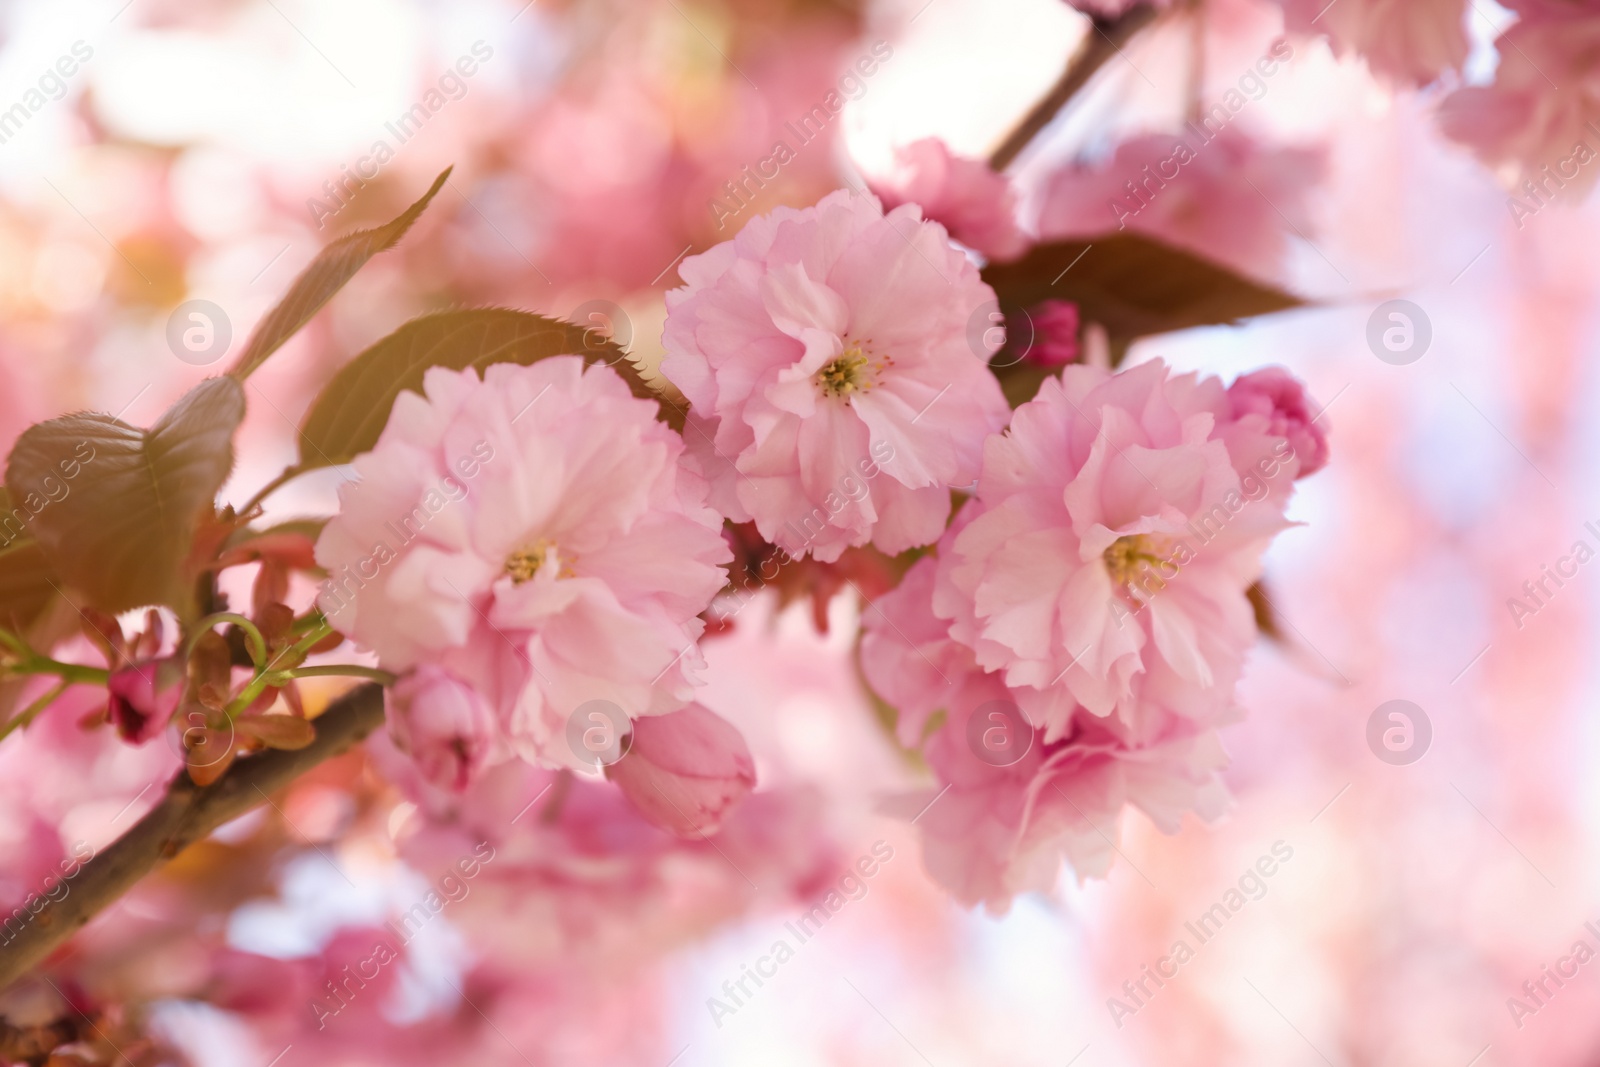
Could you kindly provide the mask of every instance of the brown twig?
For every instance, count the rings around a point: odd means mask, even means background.
[[[238,760],[211,786],[197,787],[182,773],[170,783],[165,797],[125,834],[92,858],[67,883],[67,894],[45,903],[0,950],[0,991],[29,972],[80,928],[134,886],[151,871],[215,829],[267,800],[269,794],[366,737],[384,721],[384,700],[382,687],[365,683],[334,701],[314,722],[317,737],[307,748],[291,751],[272,751]]]
[[[989,166],[996,171],[1004,170],[1052,120],[1056,115],[1105,63],[1118,53],[1135,34],[1156,19],[1157,11],[1152,7],[1140,4],[1114,19],[1093,18],[1091,27],[1050,92],[1037,102],[990,155]]]

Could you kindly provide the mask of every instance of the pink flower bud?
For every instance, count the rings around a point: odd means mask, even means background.
[[[142,744],[161,733],[176,711],[184,690],[185,666],[179,656],[141,661],[113,672],[107,683],[109,702],[108,716],[122,737],[135,744]]]
[[[1045,368],[1056,368],[1077,361],[1081,350],[1079,335],[1081,322],[1078,306],[1072,301],[1048,300],[1033,309],[1031,313],[1035,339],[1023,358]]]
[[[431,665],[424,665],[400,680],[389,692],[389,729],[396,746],[410,755],[424,777],[435,786],[461,792],[487,764],[496,744],[495,723],[484,700],[476,691],[449,672]]]
[[[753,760],[741,735],[731,724],[696,703],[677,711],[669,714],[642,717],[634,721],[631,746],[624,758],[607,768],[607,776],[618,785],[636,809],[651,823],[685,838],[714,832],[735,804],[751,790],[756,782]]]
[[[1268,433],[1287,439],[1300,463],[1296,477],[1305,477],[1321,469],[1328,460],[1328,448],[1325,430],[1314,421],[1303,384],[1282,367],[1269,367],[1239,377],[1228,390],[1235,421],[1252,416],[1262,416]]]

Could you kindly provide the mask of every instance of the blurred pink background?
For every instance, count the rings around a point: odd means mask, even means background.
[[[1288,232],[1287,284],[1316,306],[1249,324],[1144,340],[1131,354],[1230,376],[1269,362],[1289,366],[1328,408],[1334,461],[1302,488],[1267,570],[1286,641],[1257,648],[1239,698],[1249,715],[1226,732],[1233,813],[1169,839],[1130,813],[1110,879],[1022,901],[1003,919],[962,911],[922,874],[915,834],[875,810],[879,796],[920,780],[886,741],[851,667],[854,607],[836,600],[829,635],[763,597],[709,647],[709,706],[741,727],[764,782],[817,786],[815,810],[794,814],[793,869],[735,881],[710,852],[618,911],[628,922],[493,898],[440,923],[399,1001],[415,1020],[473,995],[456,983],[485,958],[538,971],[480,1009],[490,1029],[413,1053],[443,1062],[729,1065],[892,1064],[1593,1067],[1600,1059],[1600,963],[1586,964],[1534,1013],[1515,1019],[1507,1004],[1600,922],[1593,618],[1597,568],[1585,566],[1530,616],[1507,607],[1600,518],[1594,371],[1600,204],[1553,205],[1516,224],[1497,178],[1436,130],[1437,89],[1395,94],[1322,43],[1297,39],[1294,57],[1240,122],[1271,143],[1323,149],[1327,174],[1303,194],[1311,228]],[[448,305],[501,303],[564,316],[592,299],[624,308],[636,351],[658,354],[663,292],[678,283],[673,265],[772,205],[803,205],[886,166],[895,146],[935,133],[966,154],[983,154],[1053,79],[1084,22],[1057,0],[628,1],[414,0],[14,0],[0,9],[0,110],[81,40],[93,54],[0,148],[0,435],[8,443],[31,421],[90,406],[144,425],[210,369],[176,360],[166,341],[168,315],[190,298],[223,308],[237,346],[292,277],[332,235],[388,217],[452,163],[453,180],[405,246],[376,259],[272,365],[252,379],[241,466],[226,496],[240,501],[293,455],[293,423],[337,363],[414,314]],[[338,793],[303,783],[271,896],[242,900],[212,937],[292,960],[428,881],[398,858],[410,811],[336,834]],[[1015,170],[1031,210],[1050,169],[1182,120],[1186,34],[1140,38]],[[359,1062],[362,1050],[281,1043],[146,976],[155,1025],[205,1065]],[[841,116],[721,231],[711,201],[879,40],[893,49]],[[883,840],[894,858],[736,1014],[715,1020],[706,1003],[799,919],[804,899]],[[1292,852],[1252,900],[1130,1016],[1107,1008],[1207,910],[1280,841]],[[1283,32],[1275,4],[1211,0],[1203,100],[1220,93]],[[144,751],[50,798],[52,817],[99,845],[139,785],[171,769]],[[1390,766],[1367,747],[1368,717],[1396,698],[1423,709],[1433,737],[1420,761]],[[1369,318],[1391,299],[1411,300],[1431,324],[1431,345],[1409,365],[1383,363],[1367,344]],[[25,743],[0,750],[0,835],[15,847],[40,801]],[[308,204],[382,140],[395,154],[322,229]],[[1500,8],[1475,3],[1468,80],[1489,77]],[[331,505],[337,471],[272,499],[274,515]],[[403,145],[386,127],[433,88],[448,99]],[[137,922],[161,913],[158,888],[123,905]],[[180,953],[149,953],[136,967],[181,969]],[[480,59],[472,76],[440,81],[467,54]],[[318,857],[318,840],[338,849],[343,879]]]

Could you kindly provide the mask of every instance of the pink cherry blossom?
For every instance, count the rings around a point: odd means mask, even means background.
[[[1217,132],[1191,124],[1182,134],[1145,134],[1121,143],[1108,162],[1063,168],[1046,181],[1038,225],[1042,239],[1089,239],[1128,228],[1257,275],[1276,273],[1292,233],[1309,234],[1312,228],[1306,196],[1323,172],[1323,156],[1319,150],[1264,145],[1230,124]]]
[[[316,557],[330,574],[319,603],[340,629],[377,654],[382,666],[400,673],[430,662],[465,682],[484,697],[508,740],[523,757],[572,766],[577,759],[562,736],[568,715],[587,700],[606,699],[630,716],[670,712],[689,699],[700,659],[695,643],[704,625],[697,617],[725,582],[721,565],[731,557],[715,514],[703,505],[703,485],[680,469],[681,439],[654,417],[654,404],[634,397],[613,370],[560,356],[526,367],[495,363],[484,375],[433,368],[425,377],[425,397],[403,392],[375,449],[354,461],[361,481],[340,487],[341,511],[322,533]]]
[[[687,838],[713,833],[733,807],[753,788],[756,779],[753,761],[743,738],[731,724],[698,704],[690,704],[680,710],[663,715],[644,718],[634,724],[631,745],[624,757],[607,768],[607,778],[618,784],[635,808],[652,824]]]
[[[398,682],[389,692],[388,726],[397,746],[411,756],[427,779],[442,788],[460,791],[491,761],[500,734],[493,717],[482,697],[463,681],[433,664],[424,664]]]
[[[1307,477],[1324,467],[1328,458],[1326,427],[1320,416],[1312,414],[1312,404],[1302,383],[1282,367],[1268,367],[1239,377],[1228,389],[1232,424],[1224,432],[1235,433],[1242,429],[1252,430],[1265,437],[1287,439],[1297,465],[1293,475],[1295,479]],[[1237,451],[1234,464],[1239,467]]]
[[[1055,368],[1077,361],[1082,351],[1080,338],[1081,318],[1077,304],[1069,301],[1047,300],[1029,313],[1034,334],[1033,342],[1024,355],[1025,359],[1040,366]]]
[[[1269,493],[1267,482],[1284,475],[1290,445],[1278,438],[1276,454],[1249,457],[1257,465],[1240,472],[1220,431],[1232,419],[1229,398],[1218,380],[1173,374],[1158,360],[1116,374],[1083,365],[1069,366],[1016,412],[1009,432],[989,439],[971,521],[942,549],[932,605],[984,670],[998,671],[1048,743],[1066,737],[1079,704],[1096,716],[1116,716],[1130,741],[1144,743],[1165,734],[1173,717],[1214,724],[1226,715],[1256,625],[1245,591],[1260,574],[1262,553],[1284,525],[1284,496]]]
[[[1017,709],[1021,693],[1007,687],[1000,673],[984,673],[968,648],[949,636],[950,626],[931,610],[937,560],[928,556],[914,565],[898,588],[880,599],[864,620],[861,667],[876,692],[898,710],[897,733],[903,745],[922,748],[939,781],[936,788],[894,799],[888,810],[917,820],[928,871],[964,905],[984,904],[993,913],[1004,913],[1016,894],[1051,890],[1065,859],[1079,880],[1105,876],[1111,864],[1118,820],[1126,803],[1142,808],[1164,832],[1175,833],[1185,810],[1213,819],[1226,807],[1226,793],[1217,775],[1226,762],[1214,732],[1172,719],[1161,735],[1135,747],[1120,734],[1116,720],[1100,719],[1077,708],[1063,737],[1051,742],[1043,729],[1034,729],[1026,753],[1006,766],[979,759],[970,742],[969,722],[1002,705]],[[945,715],[924,745],[924,736],[938,711]]]
[[[994,261],[1018,258],[1028,248],[1028,239],[1016,222],[1016,197],[1007,178],[991,169],[984,161],[954,156],[941,139],[924,138],[896,150],[895,167],[889,174],[867,180],[871,188],[890,209],[905,203],[919,204],[927,219],[944,224],[951,237]]]
[[[977,664],[970,649],[950,637],[950,622],[933,614],[932,604],[937,561],[931,556],[917,561],[894,590],[876,599],[872,610],[864,614],[861,659],[863,673],[873,690],[896,710],[896,734],[901,744],[909,748],[920,746],[935,715],[954,706],[972,706],[1007,695],[1002,678],[985,673]],[[957,517],[943,544],[948,544],[977,511],[969,504]]]
[[[976,758],[966,743],[967,722],[977,707],[955,712],[929,743],[927,754],[948,792],[932,791],[895,800],[890,810],[917,816],[928,871],[963,905],[984,904],[991,914],[1005,914],[1013,897],[1023,892],[1048,892],[1057,882],[1062,861],[1068,862],[1078,882],[1105,877],[1112,866],[1122,812],[1129,804],[1143,811],[1164,833],[1177,834],[1186,810],[1210,822],[1225,812],[1229,798],[1218,773],[1228,764],[1215,730],[1174,723],[1162,737],[1136,747],[1123,744],[1103,722],[1079,711],[1070,733],[1057,742],[1045,742],[1040,730],[1026,756],[1013,766],[995,767]]]
[[[124,739],[141,745],[162,733],[173,716],[183,695],[185,679],[185,662],[180,656],[131,664],[114,672],[107,683],[110,719]]]
[[[761,535],[790,553],[832,562],[849,546],[871,542],[890,554],[933,542],[945,528],[951,487],[969,484],[977,474],[982,439],[1005,424],[1008,407],[986,362],[998,340],[969,324],[995,297],[966,256],[950,244],[943,226],[922,220],[917,205],[905,204],[884,215],[875,198],[839,191],[806,210],[781,209],[752,220],[735,239],[683,261],[686,287],[669,293],[663,372],[691,402],[686,438],[692,462],[709,480],[712,504],[737,523],[754,520]]]
[[[383,736],[367,742],[377,761],[419,807],[397,842],[402,858],[417,870],[440,869],[487,841],[496,854],[474,881],[471,894],[451,911],[451,917],[489,957],[514,970],[546,965],[622,975],[732,917],[805,899],[835,876],[843,859],[820,792],[806,787],[753,792],[727,812],[715,837],[673,835],[652,824],[619,789],[571,771],[553,772],[511,760],[490,768],[459,795],[427,784]]]
[[[1467,57],[1470,45],[1466,31],[1467,0],[1340,0],[1332,5],[1325,0],[1282,0],[1286,28],[1296,33],[1326,33],[1337,55],[1356,52],[1364,58],[1374,74],[1421,87],[1433,81],[1443,72],[1460,68]]]
[[[1517,177],[1531,213],[1570,185],[1577,195],[1594,188],[1600,169],[1593,164],[1600,146],[1600,73],[1593,58],[1600,45],[1600,11],[1592,4],[1542,0],[1526,0],[1512,5],[1523,16],[1496,40],[1500,60],[1493,85],[1464,87],[1451,94],[1440,107],[1440,123],[1448,136],[1471,147],[1486,164],[1505,168]]]

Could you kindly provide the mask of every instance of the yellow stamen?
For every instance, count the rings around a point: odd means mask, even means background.
[[[549,559],[555,558],[561,566],[558,576],[565,577],[571,576],[570,566],[560,560],[556,546],[542,539],[530,547],[516,549],[507,557],[504,567],[505,573],[511,577],[514,583],[519,585],[533,578]]]
[[[865,371],[869,363],[868,357],[862,353],[859,346],[852,346],[839,357],[818,371],[817,380],[825,396],[847,396],[859,390],[870,388],[871,384]]]
[[[1142,534],[1120,537],[1104,551],[1103,558],[1114,585],[1130,586],[1143,570],[1149,567],[1159,567],[1168,562],[1159,552],[1155,537]]]

